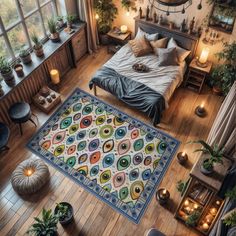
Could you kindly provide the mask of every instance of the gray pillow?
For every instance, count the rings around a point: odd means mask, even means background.
[[[176,48],[159,48],[157,49],[159,61],[158,65],[161,66],[176,66],[180,65],[178,63],[178,59],[177,52]]]

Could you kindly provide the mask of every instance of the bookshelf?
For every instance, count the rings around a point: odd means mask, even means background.
[[[190,173],[190,180],[183,196],[175,214],[175,217],[185,223],[189,223],[189,219],[195,214],[197,214],[197,218],[190,226],[201,232],[203,235],[208,235],[214,224],[219,214],[224,203],[224,200],[217,196],[227,172],[227,171],[231,165],[231,161],[225,158],[223,160],[224,165],[219,165],[215,166],[213,174],[206,176],[200,172],[200,166],[204,155],[201,155],[197,163],[195,164]]]

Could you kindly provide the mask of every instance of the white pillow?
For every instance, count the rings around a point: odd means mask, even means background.
[[[135,38],[136,39],[142,38],[144,35],[145,37],[148,41],[153,41],[158,39],[158,35],[159,35],[158,33],[152,34],[150,34],[145,32],[139,28],[138,27],[138,31]]]
[[[179,62],[183,62],[189,55],[191,52],[191,51],[184,49],[178,46],[176,42],[173,38],[171,38],[168,43],[167,48],[171,48],[175,47],[176,48],[179,61]]]

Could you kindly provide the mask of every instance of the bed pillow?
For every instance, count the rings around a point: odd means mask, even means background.
[[[146,36],[142,36],[142,37],[137,39],[131,40],[130,39],[129,44],[131,47],[132,51],[136,57],[139,57],[144,56],[153,52],[152,48],[149,42],[145,37]]]
[[[158,39],[158,35],[159,35],[158,33],[152,34],[147,33],[142,30],[139,28],[138,27],[138,31],[136,35],[135,39],[141,38],[141,37],[145,36],[148,41],[153,41]]]
[[[160,48],[158,49],[157,49],[159,57],[158,56],[159,60],[158,66],[159,65],[160,66],[175,66],[179,65],[178,63],[178,59],[177,52],[176,48]]]
[[[191,52],[191,51],[184,49],[178,46],[176,42],[173,38],[171,38],[168,43],[167,48],[171,48],[175,47],[176,48],[179,61],[179,62],[183,62],[189,55]]]
[[[156,54],[157,54],[157,49],[160,48],[166,48],[168,40],[168,38],[163,38],[158,40],[152,41],[150,41],[150,43]]]

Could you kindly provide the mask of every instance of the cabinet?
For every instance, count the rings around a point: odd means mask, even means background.
[[[85,29],[84,27],[81,31],[72,38],[72,45],[74,56],[75,61],[77,62],[86,54],[87,50],[87,45],[86,38]]]
[[[179,205],[175,214],[176,218],[186,223],[190,222],[189,219],[193,219],[195,217],[195,221],[193,220],[191,226],[205,235],[208,235],[216,220],[219,214],[224,203],[224,200],[217,196],[227,172],[232,163],[229,159],[223,158],[223,165],[217,164],[212,174],[207,176],[201,173],[200,168],[204,155],[202,155],[199,160],[194,166],[190,173],[190,178],[187,187]]]

